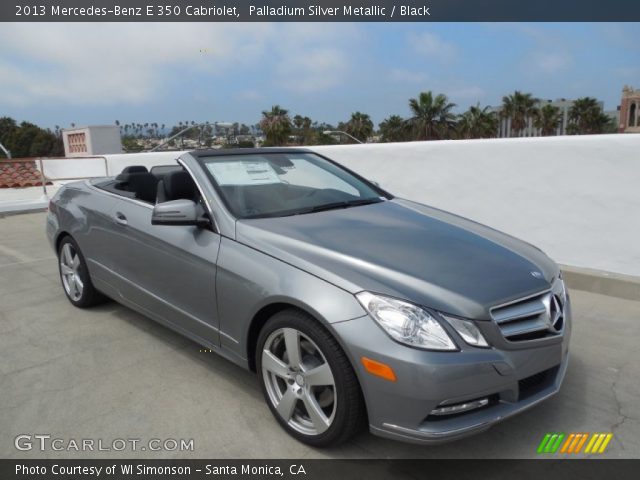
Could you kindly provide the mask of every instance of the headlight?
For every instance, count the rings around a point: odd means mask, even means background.
[[[356,294],[357,299],[378,324],[395,340],[407,345],[424,349],[449,351],[458,349],[453,341],[437,320],[425,310],[413,304],[392,298],[365,292]]]
[[[456,331],[464,341],[470,345],[478,347],[487,347],[489,346],[486,340],[473,322],[451,317],[441,314],[446,320]]]

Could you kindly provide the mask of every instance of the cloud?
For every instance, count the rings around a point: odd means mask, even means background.
[[[310,24],[228,23],[90,23],[67,24],[61,23],[18,23],[4,25],[0,31],[0,69],[0,102],[19,106],[44,104],[87,105],[144,104],[161,99],[173,85],[182,85],[194,75],[204,75],[210,85],[225,75],[234,78],[247,73],[243,78],[244,92],[237,93],[239,97],[256,99],[265,79],[272,79],[275,88],[297,93],[322,91],[340,84],[346,77],[350,64],[344,45],[358,43],[352,38],[358,27],[347,25]]]
[[[298,94],[319,93],[341,85],[345,83],[351,71],[351,66],[358,61],[358,47],[365,36],[358,25],[343,23],[333,24],[321,23],[291,23],[278,25],[278,43],[271,53],[275,67],[274,83],[277,88]]]
[[[570,48],[572,43],[569,39],[565,38],[565,34],[561,31],[536,26],[521,24],[508,24],[507,27],[513,29],[520,34],[526,39],[530,40],[531,45],[528,51],[525,51],[523,55],[524,60],[521,65],[521,69],[529,75],[537,75],[541,74],[547,76],[558,74],[567,69],[573,65],[573,56],[570,52]]]
[[[246,89],[248,90],[243,90],[235,93],[234,97],[239,100],[246,101],[252,101],[250,102],[261,100],[265,97],[261,92],[253,89]]]
[[[311,93],[325,90],[338,85],[342,84],[348,65],[347,57],[341,50],[330,48],[307,50],[303,54],[285,58],[280,63],[277,70],[277,80],[283,88],[298,93]]]
[[[558,51],[543,50],[539,51],[535,51],[531,53],[526,63],[528,67],[533,71],[540,71],[546,74],[555,74],[571,66],[573,62],[572,58],[566,51]]]
[[[469,86],[463,86],[450,88],[448,91],[448,95],[452,98],[458,100],[471,101],[475,102],[480,100],[486,94],[485,90],[478,86],[471,85]]]
[[[407,41],[409,45],[415,52],[428,58],[446,61],[454,60],[458,54],[458,50],[455,45],[442,39],[436,34],[428,32],[420,33],[410,32],[407,36]]]
[[[394,82],[407,83],[423,83],[428,80],[428,75],[422,72],[413,71],[395,68],[390,71],[389,76],[390,80]]]

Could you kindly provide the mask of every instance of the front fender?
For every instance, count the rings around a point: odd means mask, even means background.
[[[332,284],[268,255],[227,238],[223,238],[221,243],[216,276],[216,289],[220,330],[222,346],[245,358],[250,326],[253,319],[260,310],[271,304],[289,304],[305,311],[327,325],[360,317],[367,314],[352,294]]]

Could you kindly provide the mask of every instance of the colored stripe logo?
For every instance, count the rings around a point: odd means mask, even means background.
[[[603,454],[614,435],[611,433],[586,433],[584,432],[567,434],[563,433],[552,432],[545,434],[537,449],[537,454],[553,454],[557,453],[564,454],[577,454],[581,453],[588,454]]]

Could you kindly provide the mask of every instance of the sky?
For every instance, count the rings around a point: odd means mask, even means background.
[[[261,113],[277,103],[291,112],[329,123],[348,120],[353,111],[368,113],[376,124],[391,114],[409,116],[408,100],[427,90],[446,94],[460,113],[471,105],[499,105],[503,96],[519,89],[543,99],[572,98],[591,96],[603,101],[607,110],[616,109],[625,83],[640,88],[640,47],[638,23],[193,23],[155,24],[151,23],[5,23],[0,30],[0,114],[46,127],[137,122],[172,125],[180,121],[258,123]]]

